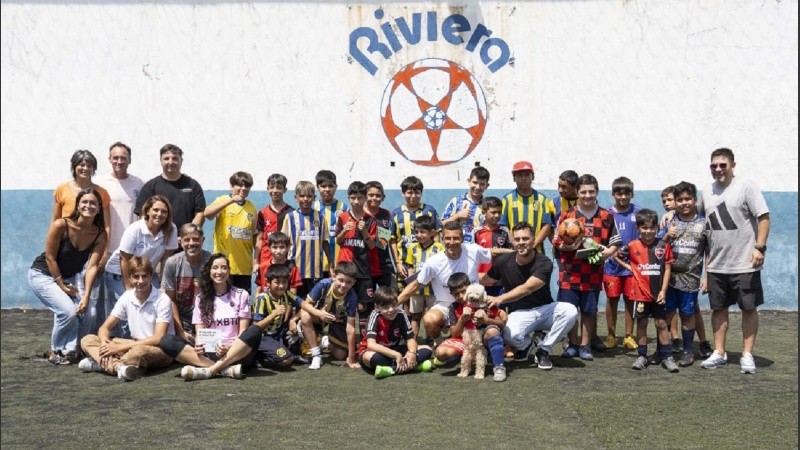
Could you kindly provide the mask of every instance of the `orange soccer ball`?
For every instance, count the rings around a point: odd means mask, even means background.
[[[570,246],[582,240],[584,236],[585,230],[582,222],[575,218],[567,218],[561,222],[558,226],[557,232],[564,245]]]

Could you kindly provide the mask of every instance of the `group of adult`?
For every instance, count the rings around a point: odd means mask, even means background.
[[[166,261],[178,248],[177,232],[183,224],[192,223],[202,227],[205,198],[200,183],[181,172],[184,152],[176,145],[166,144],[160,151],[162,173],[147,182],[128,172],[132,154],[130,147],[117,141],[109,147],[108,157],[112,171],[93,180],[99,164],[96,158],[89,150],[76,150],[70,160],[72,179],[55,188],[52,219],[45,241],[45,251],[36,258],[29,271],[29,285],[41,302],[55,314],[48,361],[54,364],[72,364],[78,359],[78,338],[96,331],[99,324],[108,316],[123,293],[134,288],[129,277],[131,257],[138,256],[148,259],[151,266],[160,268],[161,272],[153,274],[152,285],[159,287]],[[123,320],[115,330],[120,335],[130,336],[131,332]],[[101,296],[105,301],[98,305]],[[105,295],[100,294],[105,285]]]
[[[198,231],[204,220],[205,200],[200,183],[181,172],[183,151],[170,143],[160,150],[162,173],[146,183],[128,172],[132,149],[118,141],[109,148],[111,172],[94,182],[92,178],[97,169],[97,159],[87,150],[76,151],[71,160],[72,180],[56,187],[52,219],[45,241],[45,251],[36,258],[29,272],[29,285],[42,303],[54,313],[54,323],[48,360],[55,364],[73,363],[77,357],[79,337],[96,329],[98,313],[95,303],[101,272],[108,294],[100,312],[107,317],[124,292],[136,289],[127,276],[133,256],[146,258],[149,266],[164,268],[166,259],[179,249],[178,230],[186,224],[193,224]],[[535,229],[530,225],[514,226],[511,233],[514,251],[496,257],[489,271],[479,277],[478,266],[492,259],[489,249],[467,242],[462,227],[445,225],[442,236],[445,250],[429,259],[413,281],[399,295],[404,302],[420,284],[431,284],[438,303],[422,318],[427,335],[435,339],[449,322],[449,306],[454,300],[447,287],[448,278],[455,272],[465,272],[472,282],[503,285],[504,293],[490,299],[490,304],[507,306],[509,317],[503,333],[505,342],[518,351],[528,352],[532,346],[531,334],[537,331],[549,331],[534,350],[546,356],[573,327],[579,315],[576,307],[567,302],[555,302],[549,290],[553,261],[538,249],[552,224]],[[751,355],[758,329],[757,307],[764,303],[760,273],[765,256],[770,224],[768,209],[763,195],[754,182],[733,176],[736,162],[729,148],[712,151],[710,169],[714,181],[703,190],[698,210],[706,215],[709,250],[706,268],[715,344],[714,358],[727,361],[725,340],[728,329],[728,308],[736,303],[742,309],[743,353]],[[192,249],[187,257],[197,262],[202,248],[201,231],[182,244]],[[162,273],[154,273],[152,284],[158,288]],[[176,322],[168,327],[180,330],[179,315],[176,310]],[[176,286],[171,285],[166,290],[174,298]]]

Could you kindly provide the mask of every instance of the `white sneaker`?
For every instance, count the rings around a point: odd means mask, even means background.
[[[727,365],[727,353],[724,353],[722,356],[715,350],[710,357],[705,360],[701,363],[701,367],[707,369],[712,369],[724,367]]]
[[[103,367],[92,358],[90,357],[86,357],[79,362],[78,367],[80,369],[84,372],[102,372],[104,371]]]
[[[319,346],[321,351],[325,351],[328,350],[330,342],[329,338],[326,334],[321,338]]]
[[[119,364],[116,369],[117,375],[119,379],[126,381],[133,381],[140,378],[144,375],[144,369],[139,368],[138,366]]]
[[[209,368],[201,368],[188,365],[182,368],[181,372],[181,376],[185,381],[198,380],[210,379],[212,376]]]
[[[506,372],[506,368],[503,366],[497,366],[493,368],[493,381],[498,382],[502,382],[506,380],[507,376]]]
[[[242,373],[242,368],[241,364],[236,364],[231,366],[227,367],[220,372],[220,375],[225,376],[236,379],[243,379],[244,377]]]
[[[740,359],[741,373],[746,374],[752,374],[756,372],[756,367],[754,359],[752,354],[748,353],[743,353]]]
[[[323,358],[319,355],[312,357],[312,360],[308,368],[308,369],[312,370],[316,370],[320,369],[323,363],[322,359]]]

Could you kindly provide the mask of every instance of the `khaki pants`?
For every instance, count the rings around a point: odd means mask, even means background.
[[[160,347],[149,345],[136,345],[123,355],[113,357],[101,363],[107,372],[111,374],[116,374],[116,369],[119,364],[136,366],[145,369],[153,368],[154,369],[168,367],[173,363],[173,358],[162,351]],[[100,352],[101,340],[97,335],[88,335],[81,339],[81,346],[84,352],[90,356],[99,363],[101,362]],[[116,343],[122,343],[133,342],[133,339],[113,338],[112,341]]]

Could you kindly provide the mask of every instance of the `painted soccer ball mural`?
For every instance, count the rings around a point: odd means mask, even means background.
[[[480,141],[485,130],[488,116],[487,103],[481,86],[468,70],[450,61],[442,59],[428,58],[407,65],[394,75],[385,89],[381,105],[381,120],[384,131],[389,141],[398,153],[415,164],[426,166],[448,165],[462,159],[471,153]]]

